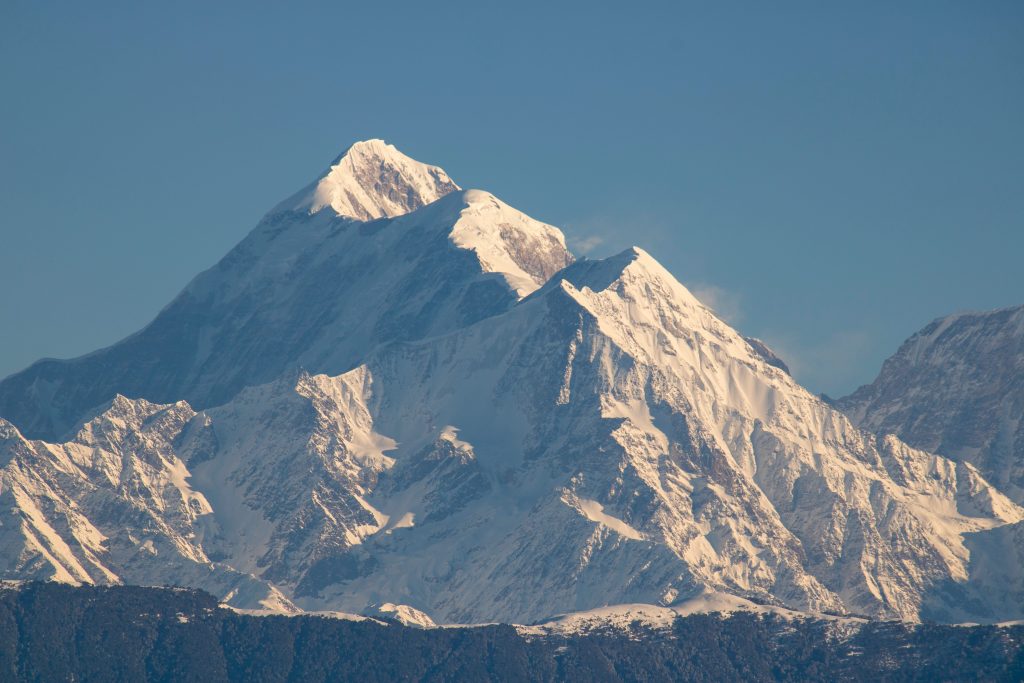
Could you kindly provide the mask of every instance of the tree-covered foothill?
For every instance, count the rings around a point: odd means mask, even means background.
[[[504,625],[457,628],[420,629],[371,620],[353,621],[313,616],[250,616],[222,608],[213,596],[194,590],[133,587],[73,587],[52,583],[32,583],[0,589],[0,680],[49,681],[579,681],[838,681],[842,680],[945,681],[1018,681],[1024,679],[1023,627],[916,625],[875,621],[858,628],[817,620],[791,621],[771,614],[697,615],[677,619],[670,628],[653,629],[638,623],[579,634],[528,635]]]

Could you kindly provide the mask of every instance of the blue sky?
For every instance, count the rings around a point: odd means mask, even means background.
[[[323,3],[47,3],[7,0],[0,11],[0,377],[42,356],[70,357],[113,342],[144,325],[198,272],[216,262],[271,206],[307,182],[352,140],[381,136],[415,158],[441,165],[463,186],[487,189],[530,215],[562,227],[578,249],[599,257],[639,243],[745,333],[767,339],[810,389],[839,395],[870,379],[903,339],[939,314],[1024,304],[1024,2],[559,3]]]

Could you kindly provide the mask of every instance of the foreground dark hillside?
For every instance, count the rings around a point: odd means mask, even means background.
[[[790,622],[771,615],[699,615],[678,619],[671,630],[615,630],[571,636],[525,637],[509,626],[424,630],[374,622],[355,622],[317,617],[253,617],[220,608],[214,597],[197,591],[136,587],[76,588],[50,583],[32,583],[0,590],[0,680],[61,681],[301,681],[356,680],[362,681],[523,680],[547,681],[742,680],[1020,680],[1024,675],[1021,641],[1024,627],[963,627],[874,623],[844,637],[825,622]]]

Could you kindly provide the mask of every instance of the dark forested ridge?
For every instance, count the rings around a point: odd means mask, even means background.
[[[737,614],[733,616],[698,615],[677,619],[671,629],[651,630],[635,624],[633,630],[612,629],[580,635],[524,636],[508,625],[422,630],[392,623],[358,622],[319,617],[247,616],[220,607],[213,596],[193,590],[132,587],[72,587],[51,583],[32,583],[0,589],[0,680],[57,681],[443,681],[450,680],[539,681],[922,680],[1020,681],[1024,676],[1023,627],[963,627],[875,622],[841,636],[827,621],[791,622],[773,615]]]

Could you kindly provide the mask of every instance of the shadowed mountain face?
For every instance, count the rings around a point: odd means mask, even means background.
[[[955,314],[935,321],[907,340],[892,358],[888,358],[875,381],[836,403],[860,427],[880,433],[893,433],[914,446],[972,464],[1018,502],[1024,501],[1024,306],[987,312]]]
[[[518,212],[487,193],[461,190],[439,169],[415,162],[379,140],[353,145],[322,178],[269,213],[246,239],[210,270],[200,275],[143,330],[113,346],[74,360],[44,360],[0,382],[0,414],[29,436],[53,440],[68,433],[93,411],[118,394],[164,403],[186,400],[196,409],[224,403],[244,387],[269,381],[292,368],[333,373],[348,369],[377,344],[442,333],[506,310],[572,260],[560,232]]]
[[[1024,576],[1001,563],[1020,532],[1024,511],[993,487],[974,468],[865,431],[798,385],[764,343],[742,337],[703,305],[649,254],[635,247],[603,260],[573,262],[559,230],[529,218],[486,192],[458,190],[441,170],[414,162],[381,142],[355,144],[322,178],[276,208],[217,266],[196,278],[145,330],[112,347],[73,361],[43,361],[0,384],[0,568],[3,576],[94,583],[184,584],[202,587],[238,607],[395,612],[428,622],[536,621],[552,615],[623,603],[672,604],[699,593],[725,593],[804,610],[957,621],[1020,618]]]

